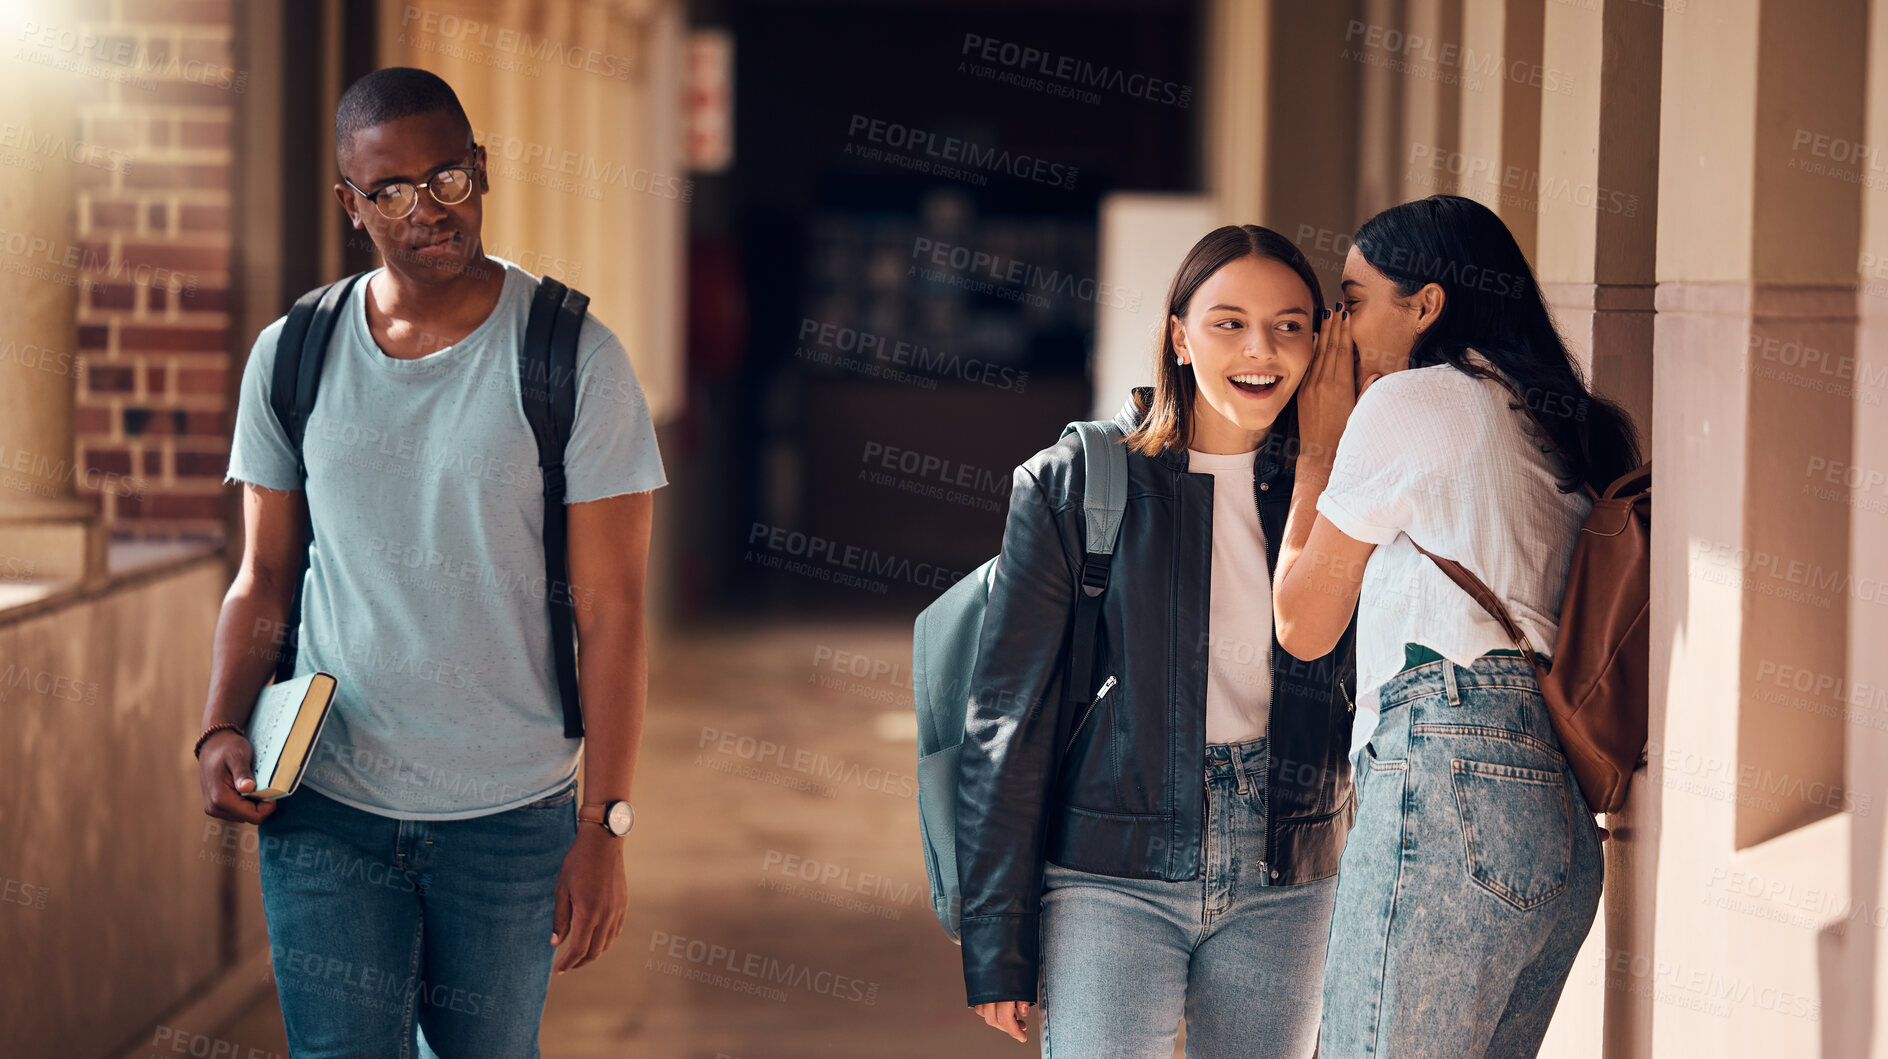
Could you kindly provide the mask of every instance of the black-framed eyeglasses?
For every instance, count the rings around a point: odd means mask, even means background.
[[[471,193],[477,170],[476,162],[471,165],[447,167],[437,171],[426,181],[418,184],[402,181],[389,184],[370,194],[352,183],[346,176],[342,174],[343,181],[358,194],[374,203],[381,215],[390,219],[402,219],[411,214],[417,207],[420,189],[426,189],[441,205],[455,205],[464,201]]]

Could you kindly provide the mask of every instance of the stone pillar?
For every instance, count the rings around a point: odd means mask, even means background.
[[[1407,0],[1401,38],[1385,35],[1384,41],[1391,65],[1402,76],[1402,150],[1397,162],[1401,183],[1400,202],[1456,189],[1450,163],[1460,149],[1460,100],[1466,55],[1462,48],[1462,0]]]
[[[1854,362],[1831,364],[1835,377],[1829,383],[1849,390],[1854,416],[1848,463],[1830,482],[1827,470],[1813,486],[1824,499],[1849,506],[1849,551],[1857,590],[1848,599],[1848,670],[1836,686],[1816,689],[1813,705],[1833,711],[1847,723],[1846,788],[1863,809],[1853,815],[1847,872],[1848,914],[1826,937],[1829,990],[1823,1010],[1825,1054],[1888,1056],[1888,976],[1882,968],[1884,908],[1888,906],[1888,767],[1888,650],[1888,537],[1888,412],[1888,155],[1881,146],[1888,143],[1888,2],[1874,0],[1869,4],[1864,134],[1852,145],[1806,143],[1809,166],[1824,165],[1861,184],[1862,218],[1858,264],[1858,326]],[[1854,917],[1856,908],[1867,911],[1866,920]]]
[[[90,504],[76,497],[75,482],[82,473],[74,443],[74,386],[78,371],[76,315],[78,268],[83,251],[77,237],[72,174],[63,157],[24,148],[6,152],[16,158],[0,178],[0,305],[7,307],[0,333],[0,580],[97,581],[105,572],[105,537]],[[0,58],[0,109],[31,143],[72,144],[79,141],[76,79],[60,70],[8,57]]]
[[[1546,4],[1540,65],[1543,70],[1537,169],[1530,175],[1538,210],[1536,270],[1557,323],[1597,391],[1619,402],[1632,417],[1648,447],[1652,430],[1653,302],[1658,179],[1662,14],[1658,9],[1626,0],[1604,0],[1596,5]],[[1606,821],[1616,836],[1606,846],[1608,884],[1601,919],[1605,946],[1585,957],[1575,983],[1598,985],[1609,980],[1604,968],[1606,952],[1650,953],[1658,879],[1659,790],[1642,776],[1628,809]],[[1646,1055],[1653,1013],[1653,992],[1614,987],[1603,991],[1603,1041],[1606,1055]],[[1666,645],[1654,643],[1655,659],[1665,657]]]
[[[1357,22],[1347,30],[1345,57],[1359,64],[1358,81],[1359,101],[1357,190],[1352,229],[1378,212],[1400,201],[1404,155],[1401,149],[1404,77],[1383,66],[1371,62],[1363,44],[1370,27],[1396,25],[1401,21],[1401,0],[1363,0]]]
[[[1850,828],[1844,718],[1829,706],[1832,686],[1849,674],[1848,613],[1867,585],[1855,563],[1848,503],[1817,494],[1822,472],[1853,457],[1856,395],[1835,384],[1854,356],[1860,190],[1816,156],[1817,145],[1862,139],[1866,3],[1850,0],[1797,8],[1756,0],[1674,3],[1664,9],[1660,95],[1652,441],[1661,472],[1654,510],[1652,632],[1654,685],[1651,767],[1639,784],[1634,812],[1656,820],[1656,834],[1638,833],[1636,855],[1655,861],[1657,913],[1650,931],[1614,946],[1604,966],[1610,989],[1649,998],[1651,1023],[1620,1054],[1825,1054],[1823,1013],[1842,987],[1827,965],[1825,925],[1847,907]],[[1605,261],[1608,225],[1599,225],[1595,259]]]
[[[1208,190],[1215,200],[1218,223],[1256,223],[1265,202],[1269,100],[1268,84],[1272,7],[1270,0],[1212,0],[1206,11],[1206,61],[1202,99],[1206,130],[1205,143]]]
[[[1657,225],[1662,15],[1658,8],[1629,0],[1606,0],[1597,6],[1547,4],[1541,65],[1550,77],[1569,90],[1542,92],[1538,166],[1539,249],[1536,269],[1561,328],[1599,390],[1626,406],[1647,441],[1651,408],[1652,287]]]
[[[1461,194],[1486,204],[1500,216],[1530,260],[1535,258],[1539,201],[1537,192],[1543,94],[1576,90],[1575,80],[1543,63],[1543,5],[1529,0],[1463,0],[1461,45],[1451,72],[1459,73]]]

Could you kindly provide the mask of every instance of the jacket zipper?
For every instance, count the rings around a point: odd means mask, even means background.
[[[1260,870],[1266,876],[1262,885],[1268,885],[1271,878],[1277,877],[1276,869],[1272,865],[1274,860],[1273,837],[1270,827],[1269,812],[1271,800],[1269,791],[1272,750],[1270,739],[1271,720],[1276,705],[1273,701],[1275,694],[1275,653],[1268,652],[1267,676],[1268,680],[1268,708],[1265,728],[1266,748],[1265,789],[1260,790],[1262,844],[1265,859],[1260,862]],[[1258,477],[1255,470],[1253,478],[1253,492],[1262,538],[1265,532]],[[1268,586],[1274,573],[1268,558]],[[1271,543],[1266,540],[1267,552]]]
[[[1073,728],[1064,748],[1064,755],[1068,752],[1082,729],[1100,701],[1117,683],[1116,676],[1111,674],[1106,679],[1078,720],[1077,725]]]

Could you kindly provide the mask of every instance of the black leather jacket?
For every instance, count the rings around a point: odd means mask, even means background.
[[[1126,505],[1101,611],[1093,672],[1082,678],[1086,700],[1112,675],[1116,684],[1086,707],[1069,707],[1064,686],[1084,543],[1083,462],[1079,437],[1071,434],[1016,468],[1003,542],[984,619],[960,768],[956,832],[962,903],[962,951],[968,1003],[1037,999],[1040,893],[1044,862],[1121,878],[1195,879],[1205,823],[1203,785],[1214,477],[1188,471],[1185,448],[1171,448],[1156,458],[1129,451]],[[1330,654],[1306,663],[1273,642],[1265,864],[1273,884],[1300,884],[1334,876],[1355,809],[1347,756],[1355,690],[1354,621]],[[1273,567],[1287,516],[1293,475],[1274,440],[1255,455],[1253,492]],[[1126,430],[1134,428],[1153,391],[1140,386],[1115,420]]]

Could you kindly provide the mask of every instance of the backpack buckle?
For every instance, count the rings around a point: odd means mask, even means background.
[[[1109,580],[1111,556],[1098,556],[1091,554],[1084,557],[1081,571],[1080,584],[1085,594],[1091,597],[1100,595],[1105,589]]]
[[[544,483],[544,492],[546,496],[561,498],[565,495],[566,484],[565,469],[563,463],[554,464],[542,467]]]

